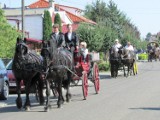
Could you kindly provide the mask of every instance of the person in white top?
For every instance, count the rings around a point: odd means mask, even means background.
[[[116,43],[112,46],[117,49],[115,50],[118,51],[120,47],[122,47],[121,43],[120,45],[118,38],[117,40],[116,38],[115,42]]]
[[[84,61],[85,61],[88,53],[87,44],[86,42],[82,42],[80,43],[80,47],[83,57],[84,57]]]
[[[134,51],[134,49],[130,42],[127,42],[127,46],[126,44],[125,48],[130,51]]]

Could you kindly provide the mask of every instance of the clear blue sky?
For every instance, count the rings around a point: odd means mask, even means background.
[[[127,17],[131,19],[132,23],[136,25],[141,33],[141,37],[143,37],[144,38],[148,32],[152,32],[150,33],[155,34],[160,31],[160,0],[113,0],[117,5],[119,10],[123,11],[127,16]],[[56,3],[66,5],[73,6],[79,8],[84,9],[84,6],[88,4],[92,4],[92,1],[96,1],[94,0],[55,0]],[[20,7],[21,5],[21,0],[0,0],[0,2],[2,5],[2,7],[4,3],[9,7]],[[28,5],[32,3],[38,1],[36,0],[25,0],[25,5]],[[110,0],[102,0],[108,4],[108,1]]]

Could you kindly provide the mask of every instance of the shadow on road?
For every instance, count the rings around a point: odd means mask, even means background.
[[[130,108],[128,109],[135,110],[139,110],[137,109],[146,110],[160,110],[160,107],[141,107],[139,108]]]
[[[111,76],[106,74],[107,75],[104,74],[99,76],[101,77],[100,78],[101,80],[112,79]]]
[[[6,106],[1,108],[0,109],[0,113],[5,113],[14,112],[18,112],[22,110],[17,109],[16,106]]]

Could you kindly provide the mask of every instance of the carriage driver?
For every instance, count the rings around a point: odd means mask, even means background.
[[[66,46],[65,41],[64,34],[63,33],[59,31],[59,24],[55,24],[54,26],[53,24],[53,33],[51,34],[51,38],[52,40],[56,40],[57,46],[57,48],[64,48]]]
[[[119,42],[118,38],[117,40],[116,38],[115,43],[113,46],[115,49],[116,47],[116,51],[119,51],[119,48],[123,47],[122,46]]]

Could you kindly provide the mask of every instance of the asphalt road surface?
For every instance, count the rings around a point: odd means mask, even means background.
[[[124,77],[120,71],[118,78],[111,78],[109,73],[100,73],[101,77],[100,84],[100,94],[95,94],[94,88],[91,82],[89,88],[89,94],[87,100],[83,100],[82,87],[80,86],[75,86],[71,88],[72,98],[71,103],[64,103],[63,108],[58,109],[56,104],[57,100],[52,98],[52,109],[48,112],[44,112],[44,106],[39,106],[35,98],[34,94],[30,95],[32,104],[31,111],[27,112],[23,110],[17,110],[15,103],[16,95],[12,94],[7,101],[0,101],[0,119],[3,120],[62,120],[159,120],[160,118],[160,62],[138,62],[138,75],[134,76]],[[22,95],[24,102],[25,98],[24,95]]]

